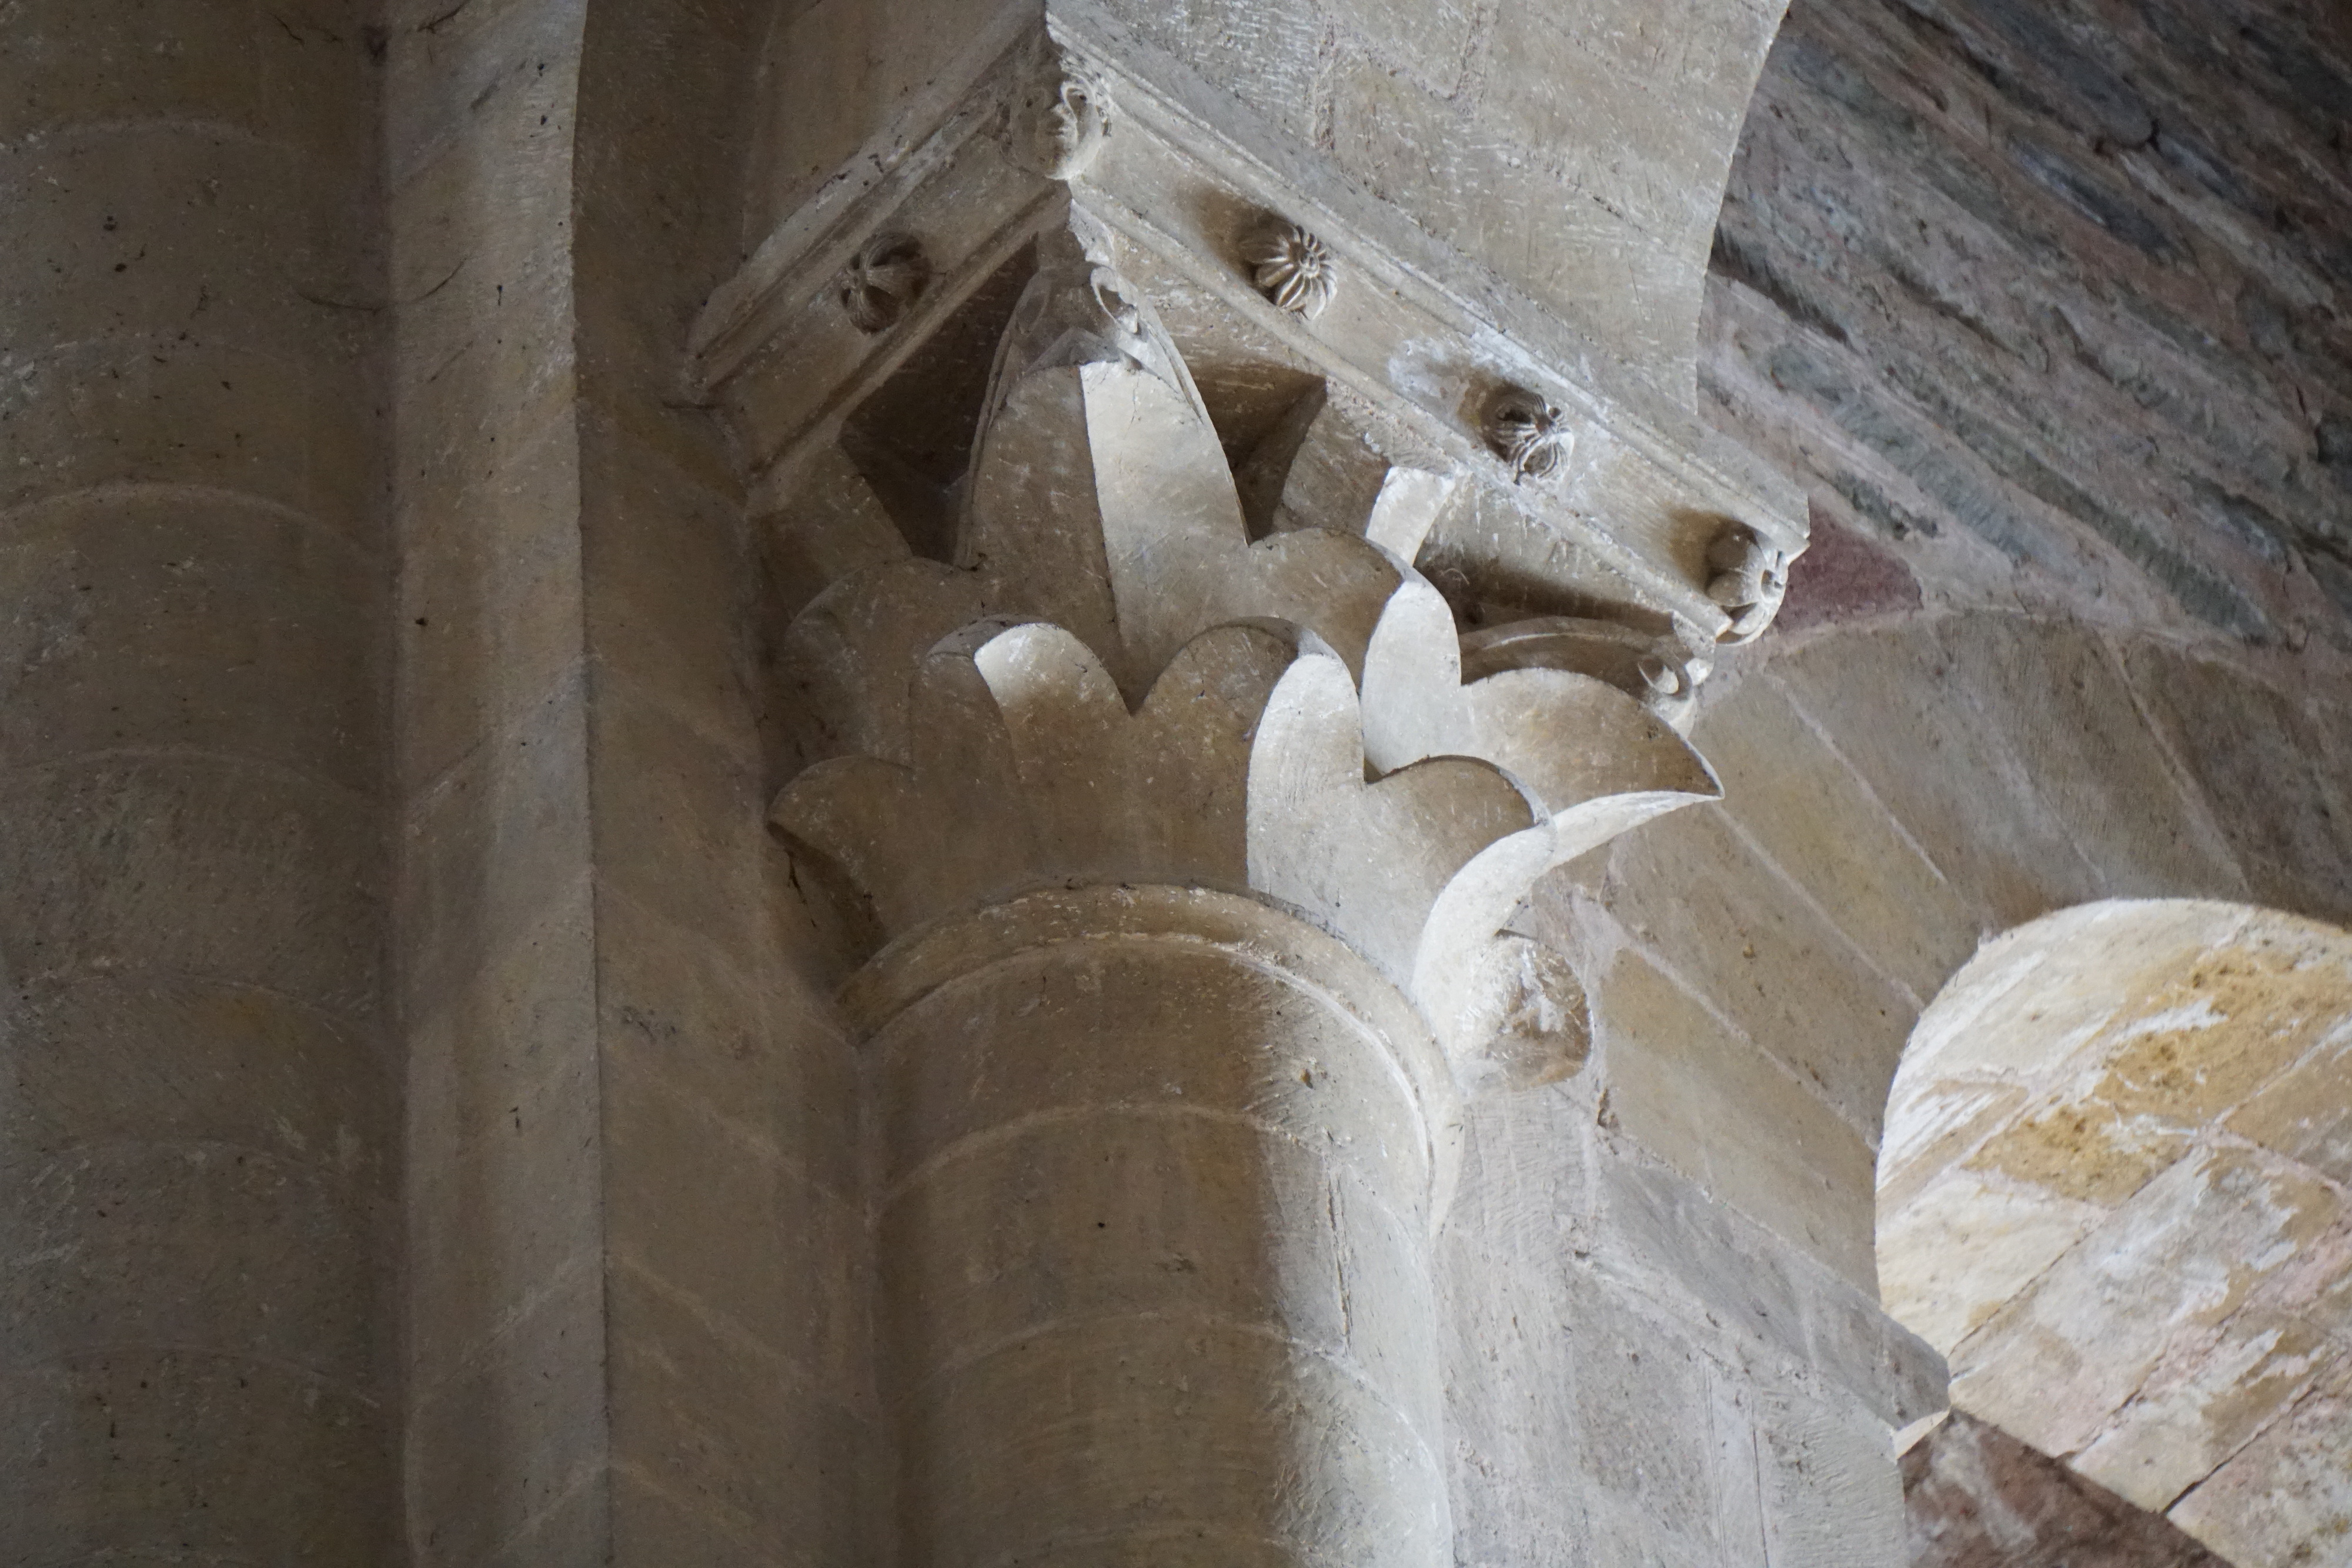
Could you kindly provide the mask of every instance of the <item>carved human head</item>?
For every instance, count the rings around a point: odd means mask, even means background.
[[[1109,97],[1101,83],[1055,49],[1044,50],[1013,110],[1008,145],[1018,162],[1046,179],[1065,181],[1080,177],[1093,162],[1109,131]]]

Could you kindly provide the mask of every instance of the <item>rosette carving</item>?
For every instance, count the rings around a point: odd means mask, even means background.
[[[1295,224],[1283,223],[1271,225],[1246,240],[1242,248],[1243,259],[1251,267],[1253,279],[1259,291],[1278,307],[1310,320],[1319,315],[1336,297],[1339,280],[1337,261],[1323,241]]]

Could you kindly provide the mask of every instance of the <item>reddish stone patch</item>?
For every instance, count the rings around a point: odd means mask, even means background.
[[[1818,503],[1811,510],[1811,544],[1791,569],[1789,590],[1776,623],[1780,631],[1796,632],[1811,626],[1853,621],[1920,607],[1922,592],[1909,570],[1898,558],[1861,535],[1836,524]]]
[[[1911,1568],[2229,1568],[2161,1516],[2143,1511],[1991,1426],[1955,1411],[1948,1423],[1903,1457]]]

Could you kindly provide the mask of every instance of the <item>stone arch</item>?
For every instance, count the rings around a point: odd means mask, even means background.
[[[2103,899],[2189,897],[2258,903],[2341,923],[2352,903],[2352,819],[2340,779],[2352,749],[2352,710],[2268,681],[2255,656],[2222,656],[2068,621],[1981,611],[1888,618],[1767,639],[1757,660],[1722,676],[1693,734],[1726,786],[1724,803],[1642,829],[1548,885],[1534,909],[1543,934],[1572,953],[1592,995],[1595,1062],[1570,1083],[1480,1107],[1448,1256],[1456,1281],[1458,1511],[1466,1533],[1546,1484],[1549,1454],[1591,1452],[1578,1391],[1640,1369],[1647,1469],[1720,1480],[1718,1456],[1680,1452],[1661,1434],[1687,1409],[1698,1429],[1749,1430],[1769,1535],[1780,1542],[1884,1541],[1891,1561],[1904,1529],[1886,1435],[1941,1403],[1933,1352],[1880,1317],[1875,1254],[1876,1152],[1886,1098],[1915,1020],[1985,938],[2054,911]],[[1634,1291],[1699,1296],[1711,1328],[1756,1335],[1760,1350],[1694,1341],[1646,1312],[1594,1311],[1592,1281],[1644,1281]],[[1813,1515],[1784,1476],[1840,1474],[1834,1513]],[[1610,1461],[1589,1458],[1585,1520],[1595,1529],[1611,1517]],[[1561,1298],[1579,1301],[1587,1318],[1542,1333]],[[1559,1391],[1519,1409],[1506,1396],[1528,1386]]]
[[[1455,1281],[1457,1511],[1467,1539],[1549,1483],[1560,1454],[1586,1454],[1586,1527],[1601,1531],[1620,1501],[1656,1518],[1654,1487],[1615,1493],[1592,1434],[1642,1454],[1646,1473],[1689,1477],[1694,1496],[1722,1481],[1718,1455],[1676,1450],[1667,1429],[1753,1431],[1741,1460],[1761,1481],[1768,1531],[1781,1542],[1884,1541],[1891,1561],[1904,1529],[1886,1436],[1941,1402],[1938,1358],[1880,1316],[1875,1257],[1876,1150],[1886,1097],[1918,1014],[1986,937],[2060,909],[2112,897],[2251,901],[2342,923],[2352,902],[2352,821],[2338,779],[2352,747],[2352,711],[2266,680],[2261,664],[2068,621],[1980,611],[1886,618],[1771,636],[1716,685],[1692,733],[1724,779],[1724,803],[1643,828],[1549,883],[1534,908],[1542,934],[1572,953],[1593,998],[1594,1063],[1570,1082],[1479,1107],[1447,1258]],[[1657,1299],[1696,1294],[1724,1335],[1753,1331],[1760,1350],[1693,1339],[1648,1310],[1596,1305],[1614,1280]],[[1636,1440],[1578,1404],[1614,1376],[1657,1418]],[[1840,1474],[1834,1514],[1811,1515],[1787,1476]],[[1692,1540],[1716,1529],[1693,1507]]]
[[[1612,1116],[1640,1147],[1874,1292],[1874,1172],[1882,1114],[1905,1043],[1927,1003],[1985,938],[2059,909],[2111,897],[2190,897],[2250,902],[2339,924],[2352,918],[2352,709],[2268,681],[2253,655],[2229,657],[2065,621],[1979,611],[1846,627],[1794,639],[1721,688],[1693,734],[1725,780],[1723,807],[1643,830],[1557,893],[1563,931],[1594,975],[1597,1040]]]
[[[2314,1563],[2318,1544],[2352,1528],[2352,1489],[2328,1476],[2344,1470],[2352,1268],[2352,932],[2245,905],[2198,900],[2108,900],[2053,914],[1991,940],[1937,994],[1914,1031],[1893,1085],[1879,1168],[1879,1260],[1887,1309],[1950,1359],[1953,1409],[1999,1427],[2246,1566]]]

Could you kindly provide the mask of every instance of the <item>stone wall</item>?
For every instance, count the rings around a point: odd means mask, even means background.
[[[2055,909],[2104,897],[2190,894],[2243,900],[2341,924],[2352,911],[2352,631],[2341,455],[2345,414],[2347,48],[2340,13],[2325,6],[2014,5],[1984,0],[1797,3],[1762,78],[1718,233],[1700,364],[1711,417],[1801,476],[1813,495],[1814,539],[1777,629],[1714,683],[1694,738],[1724,775],[1725,806],[1649,827],[1556,888],[1552,928],[1594,974],[1600,1061],[1588,1112],[1623,1158],[1659,1161],[1874,1293],[1874,1163],[1886,1089],[1919,1011],[1985,938]],[[2316,1495],[2284,1453],[2241,1490]]]
[[[1717,419],[1806,478],[1815,497],[1815,538],[1776,631],[1715,684],[1696,738],[1726,779],[1725,808],[1647,828],[1583,881],[1582,904],[1631,937],[1601,1012],[1654,1020],[1620,1032],[1612,1104],[1630,1132],[1861,1282],[1871,1279],[1871,1174],[1880,1107],[1912,1019],[1981,938],[2063,905],[2104,896],[2190,894],[2242,899],[2340,922],[2352,908],[2352,807],[2344,800],[2352,622],[2327,592],[2342,503],[2319,436],[2343,395],[2311,370],[2343,329],[2323,285],[2324,230],[2263,254],[2305,281],[2301,358],[2281,362],[2234,319],[2260,279],[2198,223],[2223,224],[2210,204],[2081,119],[2083,95],[2032,73],[2128,74],[2172,124],[2238,109],[2274,151],[2250,169],[2335,157],[2283,78],[2263,78],[2259,37],[2294,36],[2282,17],[2198,53],[2179,33],[2088,13],[2038,26],[1990,2],[1936,21],[1902,4],[1798,5],[1766,72],[1719,234],[1703,369]],[[2161,257],[2137,251],[2019,157],[2032,139],[2147,204],[2176,239]],[[2264,501],[2266,548],[2192,507],[2200,486]],[[2092,368],[2137,356],[2181,402],[2137,396]],[[2334,79],[2315,52],[2297,78],[2306,94]]]
[[[790,160],[763,165],[746,229],[739,196],[797,39],[836,26],[857,59],[915,50],[969,8],[835,1],[590,7],[582,0],[16,6],[5,13],[0,169],[27,266],[7,268],[0,748],[0,951],[8,955],[2,1378],[15,1419],[0,1466],[0,1542],[13,1554],[193,1550],[232,1560],[399,1561],[425,1563],[843,1563],[874,1551],[876,1448],[856,1096],[818,913],[760,826],[784,765],[761,618],[775,594],[734,462],[676,382],[692,315],[799,190]],[[1880,1109],[1912,1019],[1984,935],[2090,897],[2193,894],[2352,915],[2352,392],[2345,368],[2347,42],[2321,5],[1800,0],[1751,120],[1716,250],[1701,368],[1712,416],[1807,479],[1817,530],[1780,630],[1714,685],[1699,735],[1730,800],[1645,831],[1566,880],[1538,915],[1592,984],[1598,1056],[1577,1080],[1481,1106],[1444,1258],[1450,1471],[1465,1562],[1883,1563],[1901,1528],[1885,1430],[1914,1416],[1930,1378],[1874,1310],[1873,1169]],[[1749,3],[1557,6],[1203,4],[1110,8],[1601,346],[1577,371],[1686,402],[1688,332],[1732,120],[1684,109],[1738,98],[1775,17]],[[1645,129],[1570,152],[1563,104]]]
[[[2258,646],[2322,644],[2310,673],[2337,672],[2352,626],[2352,41],[2342,8],[2311,0],[2027,5],[2010,0],[1798,0],[1753,106],[1716,242],[1704,381],[1719,419],[1807,479],[1832,527],[1895,554],[1933,602],[2009,605]],[[1822,609],[1792,617],[1789,632],[1838,610],[1832,561],[1817,561]],[[1832,543],[1836,561],[1867,552]]]

